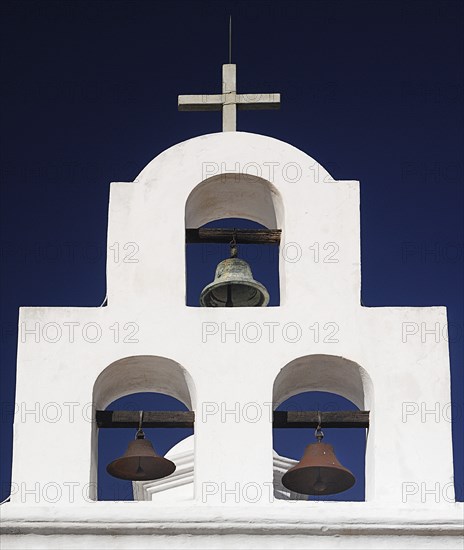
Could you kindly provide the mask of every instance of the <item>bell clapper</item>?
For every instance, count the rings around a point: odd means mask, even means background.
[[[229,284],[227,286],[227,298],[225,306],[228,307],[233,307],[232,294],[232,286],[233,285]]]
[[[321,478],[320,475],[320,468],[319,471],[317,479],[314,485],[314,489],[317,493],[321,493],[327,490],[327,486]]]

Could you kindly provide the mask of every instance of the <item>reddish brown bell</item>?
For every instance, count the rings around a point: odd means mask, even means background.
[[[158,455],[155,451],[150,441],[146,439],[142,430],[138,430],[135,441],[130,442],[126,451],[123,456],[110,463],[106,468],[108,473],[114,477],[126,480],[139,481],[153,480],[165,477],[173,473],[176,468],[175,464],[171,461]]]
[[[339,493],[352,487],[355,482],[355,477],[351,472],[340,464],[334,453],[332,445],[320,442],[320,439],[317,443],[309,444],[306,448],[303,456],[300,462],[295,466],[286,472],[282,478],[282,484],[291,491],[298,493],[310,495],[326,495]]]

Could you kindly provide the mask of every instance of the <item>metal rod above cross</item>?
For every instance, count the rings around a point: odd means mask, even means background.
[[[237,108],[240,110],[247,110],[278,109],[280,106],[280,93],[260,94],[238,94],[236,83],[236,64],[224,64],[222,76],[222,94],[184,95],[178,95],[178,107],[179,111],[217,111],[222,110],[223,117],[223,131],[236,131],[236,114]]]

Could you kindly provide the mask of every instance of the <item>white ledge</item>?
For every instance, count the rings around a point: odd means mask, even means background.
[[[266,506],[255,505],[214,506],[198,503],[191,505],[165,505],[161,508],[146,502],[97,502],[84,505],[51,506],[8,504],[2,505],[0,531],[1,535],[21,535],[30,534],[43,535],[72,534],[115,535],[166,535],[187,534],[194,535],[231,534],[276,535],[280,534],[330,536],[338,535],[395,536],[401,535],[418,536],[464,536],[463,518],[464,508],[463,503],[414,508],[393,506],[383,507],[369,503],[305,502],[279,503]],[[138,521],[133,520],[135,514]]]

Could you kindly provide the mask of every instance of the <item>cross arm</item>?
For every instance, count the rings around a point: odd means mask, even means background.
[[[178,95],[178,111],[219,111],[222,109],[223,101],[223,94],[212,94],[208,95]]]
[[[273,93],[269,94],[237,94],[237,106],[239,110],[253,110],[276,109],[280,109],[280,101],[281,101],[279,93]]]

